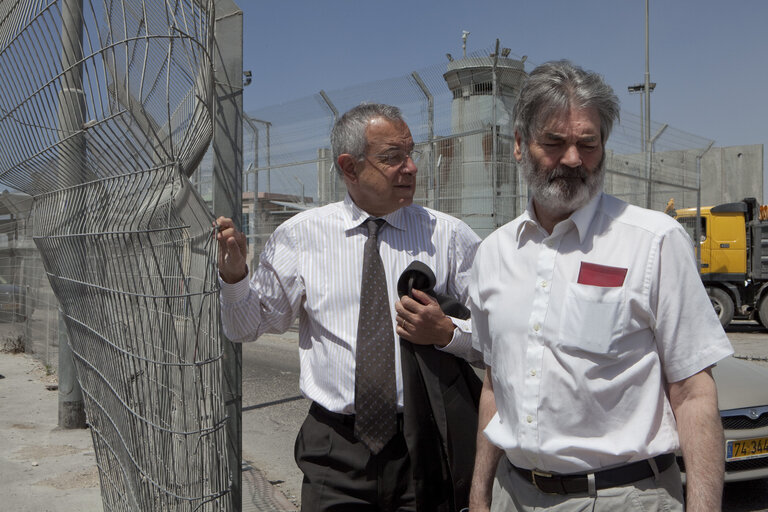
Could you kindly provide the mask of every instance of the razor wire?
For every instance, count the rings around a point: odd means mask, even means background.
[[[4,0],[0,8],[0,183],[33,197],[31,219],[33,239],[42,256],[44,271],[58,300],[73,352],[95,450],[105,510],[231,510],[231,503],[222,383],[222,349],[218,326],[219,306],[212,215],[188,178],[201,159],[211,139],[213,5],[211,0]]]

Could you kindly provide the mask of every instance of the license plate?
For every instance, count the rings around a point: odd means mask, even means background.
[[[739,440],[728,440],[726,443],[726,461],[743,460],[768,457],[768,437]]]

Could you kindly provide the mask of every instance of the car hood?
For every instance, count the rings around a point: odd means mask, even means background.
[[[753,362],[728,357],[718,363],[713,370],[713,376],[717,386],[719,407],[720,411],[735,409],[768,405],[768,369]]]

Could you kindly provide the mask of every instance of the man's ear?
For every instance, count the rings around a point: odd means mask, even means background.
[[[356,169],[357,159],[351,155],[346,153],[339,155],[337,160],[338,166],[342,171],[342,175],[344,179],[354,183],[357,181],[357,174]]]
[[[518,162],[520,162],[522,158],[522,154],[521,145],[522,143],[521,138],[517,130],[516,130],[514,134],[514,139],[515,139],[513,155]]]

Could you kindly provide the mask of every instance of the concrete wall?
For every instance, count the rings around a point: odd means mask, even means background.
[[[720,148],[713,148],[702,158],[702,204],[707,205],[738,201],[746,197],[756,197],[759,202],[763,201],[764,186],[763,181],[764,145],[746,145]]]
[[[713,147],[703,157],[701,163],[701,205],[706,206],[738,201],[746,197],[756,197],[761,203],[763,196],[763,166],[764,150],[763,145],[743,145],[745,146]],[[673,198],[676,208],[696,207],[696,185],[697,180],[696,157],[703,149],[657,152],[653,154],[651,198],[651,209],[663,210],[669,199]],[[631,203],[646,207],[647,185],[645,178],[645,159],[642,153],[625,155],[608,152],[606,156],[607,170],[615,172],[606,174],[605,190]]]
[[[738,201],[746,197],[756,197],[760,203],[763,197],[763,166],[764,150],[763,145],[746,145],[742,146],[713,147],[703,157],[701,163],[701,205],[706,206]],[[684,175],[689,182],[695,186],[696,168],[696,156],[700,150],[661,152],[655,155],[654,162],[659,162],[662,169],[666,166],[682,168],[686,171]],[[696,207],[696,192],[686,192],[680,197],[675,199],[676,207]]]

